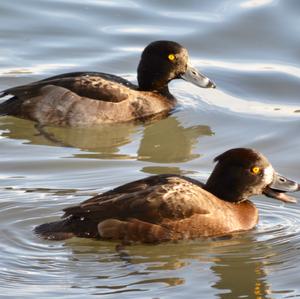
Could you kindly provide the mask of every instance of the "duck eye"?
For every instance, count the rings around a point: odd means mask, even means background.
[[[175,60],[175,55],[173,54],[169,54],[168,57],[169,60],[171,61]]]
[[[254,174],[259,174],[261,172],[261,168],[257,166],[255,166],[251,168],[251,172]]]

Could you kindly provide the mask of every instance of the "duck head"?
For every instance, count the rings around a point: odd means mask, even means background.
[[[149,91],[163,91],[168,90],[167,84],[174,79],[183,79],[203,88],[215,88],[215,84],[208,78],[196,70],[190,63],[187,49],[175,42],[171,41],[156,41],[149,44],[143,51],[138,68],[138,81],[140,90]]]
[[[297,202],[293,197],[287,195],[286,192],[292,192],[299,191],[299,184],[280,175],[276,172],[268,160],[260,153],[252,149],[244,148],[235,148],[227,151],[214,159],[217,163],[204,188],[221,199],[231,202],[240,202],[248,199],[250,196],[263,194],[270,197],[286,202]]]

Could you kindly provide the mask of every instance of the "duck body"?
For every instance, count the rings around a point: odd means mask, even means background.
[[[104,73],[90,72],[82,72],[78,73],[70,73],[64,74],[23,86],[9,89],[5,92],[16,96],[1,105],[6,105],[6,110],[12,115],[33,120],[41,124],[48,124],[60,126],[75,126],[94,125],[107,123],[148,120],[160,116],[166,115],[176,106],[176,100],[171,94],[163,95],[155,92],[147,91],[139,91],[137,86],[126,80],[120,77]]]
[[[71,126],[93,125],[105,123],[140,121],[167,115],[176,106],[176,98],[169,92],[168,84],[171,80],[181,78],[203,87],[215,87],[212,82],[189,65],[187,50],[177,43],[169,41],[157,41],[148,45],[143,52],[138,68],[138,86],[119,76],[97,72],[77,72],[63,74],[25,85],[6,89],[1,93],[0,97],[10,95],[14,96],[0,104],[0,115],[10,115],[30,119],[44,125]]]
[[[229,234],[238,231],[249,230],[257,224],[258,214],[256,207],[248,200],[240,204],[235,204],[221,200],[203,188],[204,184],[185,176],[171,175],[158,175],[135,181],[94,197],[77,206],[65,209],[64,220],[40,226],[36,229],[37,233],[49,239],[63,239],[75,236],[108,239],[139,241],[149,243],[153,243],[171,240],[191,239]]]
[[[172,240],[193,239],[201,237],[209,237],[225,235],[254,228],[258,221],[258,212],[253,203],[248,200],[249,196],[263,194],[287,202],[295,202],[283,193],[289,191],[299,191],[299,185],[275,173],[268,161],[259,153],[250,149],[232,149],[214,159],[219,162],[205,184],[193,179],[183,176],[167,174],[153,176],[126,184],[87,200],[76,206],[64,209],[63,219],[56,222],[46,223],[36,227],[35,232],[43,238],[54,240],[68,239],[74,236],[113,240],[134,241],[149,243],[155,243]]]

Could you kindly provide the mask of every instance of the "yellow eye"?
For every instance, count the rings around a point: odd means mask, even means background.
[[[173,54],[169,54],[168,57],[169,60],[171,61],[175,60],[175,55]]]
[[[261,171],[260,167],[256,166],[255,166],[251,168],[251,172],[255,174],[259,174]]]

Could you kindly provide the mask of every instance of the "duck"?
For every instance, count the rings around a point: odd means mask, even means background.
[[[0,93],[0,97],[13,96],[0,104],[0,115],[9,115],[32,120],[42,125],[69,126],[81,126],[134,121],[143,121],[167,116],[176,106],[176,98],[169,92],[168,83],[174,79],[183,79],[203,88],[216,88],[214,82],[202,74],[191,65],[187,49],[178,43],[173,41],[160,40],[152,42],[143,50],[137,70],[137,76],[138,86],[125,79],[116,75],[98,72],[75,72],[62,74],[24,85],[6,89]]]
[[[74,237],[91,238],[126,242],[159,243],[168,241],[189,240],[205,237],[216,237],[230,235],[237,232],[252,230],[258,222],[258,208],[248,199],[255,195],[265,195],[287,203],[295,203],[296,199],[285,193],[299,191],[299,184],[277,173],[265,156],[256,150],[249,148],[235,148],[226,151],[214,159],[216,164],[206,183],[181,175],[164,174],[152,176],[128,183],[106,192],[95,196],[77,205],[65,208],[62,219],[54,222],[41,224],[34,229],[35,233],[42,238],[50,240],[64,240]]]

